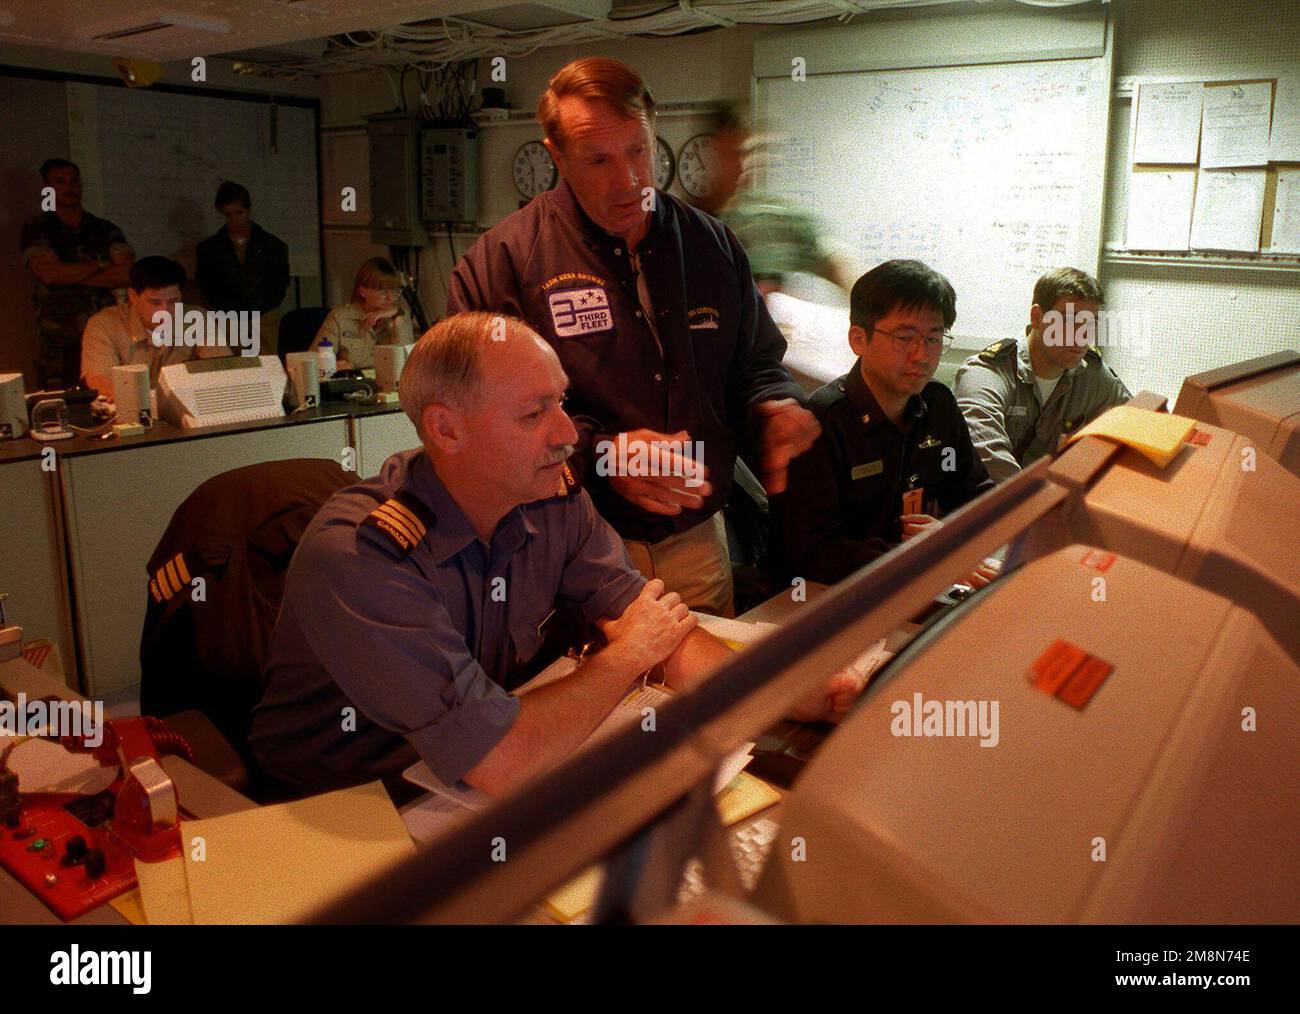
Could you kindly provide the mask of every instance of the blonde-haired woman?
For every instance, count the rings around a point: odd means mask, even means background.
[[[414,340],[410,316],[401,306],[402,276],[386,258],[372,258],[361,265],[356,274],[350,302],[331,310],[311,344],[313,351],[326,338],[334,345],[338,369],[364,369],[374,367],[373,347],[378,344],[411,344]]]

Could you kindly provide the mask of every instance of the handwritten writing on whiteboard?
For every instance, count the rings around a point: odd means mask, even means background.
[[[939,68],[811,77],[805,83],[761,82],[758,113],[763,121],[783,130],[759,176],[763,188],[803,205],[815,214],[830,242],[850,254],[859,273],[892,256],[921,258],[948,276],[958,291],[957,334],[997,337],[1020,334],[1035,279],[1045,270],[1067,264],[1093,271],[1096,253],[1081,242],[1084,193],[1098,171],[1098,155],[1089,136],[1087,113],[1089,70],[1086,65],[1061,63]]]

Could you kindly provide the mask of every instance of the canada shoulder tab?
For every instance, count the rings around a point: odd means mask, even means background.
[[[557,482],[556,497],[569,497],[577,495],[582,490],[582,484],[579,476],[568,460],[562,464],[561,475]]]
[[[433,513],[419,498],[408,492],[401,491],[377,506],[361,523],[361,527],[373,529],[403,557],[408,556],[425,537],[434,521]]]
[[[205,574],[211,569],[206,559],[194,550],[178,553],[149,575],[148,588],[154,603],[161,604],[169,602],[191,587],[195,577]]]

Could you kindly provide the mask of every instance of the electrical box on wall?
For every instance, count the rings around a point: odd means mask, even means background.
[[[401,114],[381,114],[367,117],[371,195],[371,242],[380,245],[424,247],[427,237],[420,217],[419,200],[420,149],[420,125],[418,117]]]
[[[476,222],[478,209],[478,134],[474,127],[427,127],[421,133],[422,165],[422,214],[425,222],[434,223],[472,224]]]

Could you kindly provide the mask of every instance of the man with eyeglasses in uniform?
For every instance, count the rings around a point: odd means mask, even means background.
[[[849,345],[859,358],[850,372],[816,391],[809,402],[822,431],[810,450],[790,463],[788,488],[779,506],[791,574],[824,583],[835,583],[902,543],[942,524],[939,519],[993,486],[951,390],[932,379],[956,314],[954,289],[945,277],[917,260],[891,260],[860,277],[851,289]],[[979,588],[997,574],[996,563],[988,560],[963,580]]]

